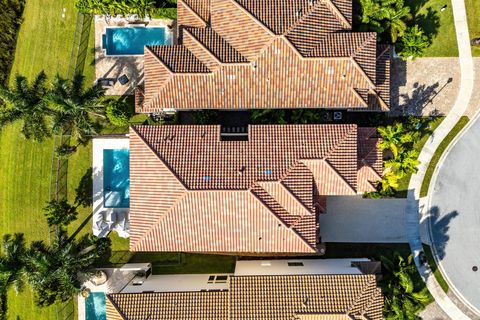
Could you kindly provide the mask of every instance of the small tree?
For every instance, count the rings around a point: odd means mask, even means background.
[[[46,82],[48,78],[43,71],[38,74],[33,82],[29,83],[26,77],[17,74],[14,86],[8,87],[0,85],[0,100],[6,103],[0,106],[0,129],[4,126],[18,120],[22,120],[22,134],[28,139],[32,138],[37,141],[41,141],[50,136],[51,133],[47,124],[50,113],[43,97],[47,94]]]
[[[423,56],[426,49],[430,46],[430,42],[429,38],[425,35],[423,30],[417,25],[416,25],[411,28],[407,30],[401,40],[400,50],[399,54],[404,60],[409,59],[415,60],[413,59]]]
[[[423,287],[422,289],[416,288],[413,279],[417,272],[416,268],[413,262],[413,256],[409,255],[406,259],[396,252],[393,259],[381,256],[382,266],[386,269],[384,273],[385,278],[382,282],[382,287],[385,295],[384,316],[387,319],[419,319],[417,313],[433,300],[427,288]]]
[[[44,209],[47,220],[49,226],[61,226],[65,227],[69,225],[72,221],[76,220],[78,213],[76,207],[69,204],[65,198],[61,200],[53,200],[49,201],[47,206]]]
[[[408,174],[417,172],[417,166],[421,163],[418,159],[419,154],[417,150],[411,149],[413,150],[404,151],[403,149],[399,149],[401,150],[395,158],[385,161],[385,167],[390,169],[397,173],[399,177],[403,177]]]
[[[385,150],[387,149],[391,151],[394,157],[398,157],[399,149],[403,144],[414,142],[416,138],[415,134],[409,131],[405,130],[402,123],[395,123],[394,125],[390,125],[385,127],[378,127],[378,131],[382,139],[381,143],[379,145],[380,149]]]
[[[56,148],[55,152],[57,157],[61,159],[65,159],[67,158],[76,151],[77,148],[75,146],[71,146],[64,144],[63,144]]]
[[[114,100],[110,101],[106,108],[106,115],[111,124],[115,125],[116,126],[127,126],[129,123],[129,115],[127,111],[128,106],[123,102],[117,100]]]
[[[32,242],[31,246],[25,256],[25,269],[28,280],[35,294],[35,304],[42,306],[48,306],[59,301],[66,301],[80,292],[81,283],[86,278],[94,274],[94,263],[108,251],[110,244],[109,239],[100,239],[95,237],[90,234],[83,236],[80,240],[73,239],[69,239],[65,231],[60,230],[51,244],[48,245],[41,241]]]

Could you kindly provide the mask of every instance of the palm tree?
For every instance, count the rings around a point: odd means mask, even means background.
[[[404,4],[404,0],[385,0],[382,4],[382,8],[385,8],[385,18],[387,29],[390,33],[392,43],[396,43],[398,38],[403,36],[407,28],[405,21],[411,20],[412,16],[410,12],[410,8]]]
[[[403,0],[360,0],[362,12],[361,22],[370,26],[372,30],[378,33],[382,33],[387,30],[389,31],[392,42],[395,43],[399,37],[401,37],[405,32],[407,28],[406,21],[413,19],[409,7],[405,5]]]
[[[23,261],[26,250],[23,234],[16,233],[13,236],[9,234],[3,236],[2,253],[0,256],[0,295],[6,294],[7,291],[12,285],[17,293],[24,288],[23,273],[23,268],[24,264]]]
[[[421,163],[418,159],[419,153],[418,151],[413,149],[411,150],[405,151],[401,148],[399,153],[395,158],[385,161],[385,167],[393,170],[398,173],[399,177],[402,177],[410,173],[416,173],[418,169],[417,170],[417,166]]]
[[[92,136],[97,134],[96,121],[100,118],[104,118],[104,107],[101,100],[104,96],[104,90],[101,86],[96,85],[84,91],[84,76],[77,73],[72,80],[62,79],[58,75],[54,78],[52,91],[46,95],[45,100],[54,113],[52,129],[56,132],[66,131],[71,133],[74,138],[82,142],[86,141]]]
[[[65,227],[69,225],[72,221],[76,220],[78,214],[77,209],[75,206],[70,205],[66,199],[60,200],[53,200],[49,201],[47,205],[44,209],[47,220],[49,226],[56,226]]]
[[[396,190],[399,186],[399,178],[400,178],[395,172],[391,170],[387,170],[383,175],[381,180],[380,181],[380,193],[383,195],[391,195],[395,189]]]
[[[399,54],[401,56],[405,59],[411,59],[413,60],[418,57],[421,57],[426,49],[430,46],[430,42],[429,38],[425,35],[423,30],[417,25],[409,29],[403,36],[401,40],[401,50]]]
[[[50,135],[50,131],[47,125],[47,121],[49,113],[47,106],[43,99],[47,92],[46,83],[47,78],[45,73],[41,71],[30,85],[26,77],[20,75],[16,75],[15,84],[10,88],[0,84],[0,100],[4,101],[6,105],[0,107],[0,128],[6,125],[21,119],[23,121],[22,132],[27,139],[32,138],[40,142]]]
[[[386,319],[420,319],[416,314],[432,301],[432,298],[426,287],[416,290],[412,277],[416,275],[416,269],[413,263],[413,256],[409,255],[406,259],[396,252],[393,260],[383,256],[381,258],[382,264],[386,270],[384,279],[382,282],[385,296],[384,315]]]
[[[396,123],[393,125],[389,125],[385,127],[378,127],[378,131],[382,138],[382,140],[379,146],[381,150],[390,150],[395,158],[397,157],[399,152],[399,148],[404,144],[414,142],[417,138],[415,134],[411,132],[405,130],[402,123]]]
[[[47,245],[41,241],[32,242],[30,249],[27,252],[25,258],[25,267],[27,278],[35,293],[35,301],[37,305],[44,306],[50,305],[57,301],[66,301],[74,295],[79,293],[82,282],[94,273],[94,264],[97,259],[105,254],[109,246],[108,240],[104,239],[98,239],[90,235],[85,235],[79,240],[69,239],[65,231],[60,230],[51,244]]]

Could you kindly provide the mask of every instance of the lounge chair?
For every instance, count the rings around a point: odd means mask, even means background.
[[[103,87],[113,87],[115,84],[115,79],[111,78],[101,78],[97,80],[97,84],[101,85]]]

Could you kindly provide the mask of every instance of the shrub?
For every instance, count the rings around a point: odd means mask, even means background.
[[[417,25],[407,30],[401,39],[399,56],[400,55],[404,60],[409,59],[415,60],[413,59],[423,56],[426,49],[430,46],[430,42],[429,38],[425,35],[424,31]]]
[[[129,116],[126,103],[119,101],[112,101],[107,105],[106,110],[106,115],[108,119],[113,125],[118,126],[125,126],[129,124]]]

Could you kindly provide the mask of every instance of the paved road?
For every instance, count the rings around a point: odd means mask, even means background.
[[[331,196],[327,198],[327,214],[321,215],[319,219],[322,241],[327,242],[352,242],[375,243],[408,243],[405,231],[405,209],[406,199],[382,199],[376,200],[368,199],[364,199],[360,196]]]
[[[465,299],[477,309],[480,310],[480,191],[479,185],[480,177],[480,121],[477,119],[454,146],[441,166],[436,179],[431,199],[430,214],[431,214],[432,238],[439,259],[447,277]],[[477,266],[479,270],[475,272],[471,270],[473,266]]]

